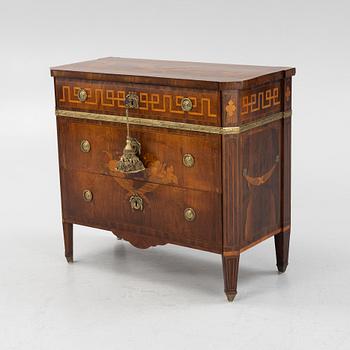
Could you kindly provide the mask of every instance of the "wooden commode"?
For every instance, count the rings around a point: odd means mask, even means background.
[[[52,68],[50,75],[54,76],[65,255],[69,263],[73,261],[73,223],[112,231],[117,237],[128,241],[136,247],[143,248],[170,243],[215,253],[222,255],[225,291],[228,300],[232,301],[236,294],[239,259],[241,252],[274,235],[278,270],[283,273],[287,268],[290,232],[291,106],[291,79],[295,72],[294,68],[233,65],[113,58],[105,58]]]

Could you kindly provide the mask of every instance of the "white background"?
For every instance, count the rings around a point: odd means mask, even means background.
[[[260,349],[350,349],[350,297],[349,152],[349,5],[348,1],[165,1],[10,1],[0,0],[0,313],[0,349]],[[289,267],[286,274],[277,275],[272,239],[241,255],[238,295],[232,305],[224,297],[220,256],[168,245],[143,251],[117,240],[111,233],[77,226],[75,232],[75,264],[69,266],[63,257],[53,86],[48,67],[106,56],[114,56],[250,64],[295,66],[298,72],[293,81],[293,222]]]

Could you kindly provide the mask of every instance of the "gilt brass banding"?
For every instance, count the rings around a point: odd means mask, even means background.
[[[241,126],[229,127],[220,127],[194,124],[159,120],[136,117],[129,117],[129,124],[136,125],[164,128],[205,133],[226,135],[231,134],[239,134],[247,131],[273,122],[285,118],[291,117],[292,113],[291,111],[286,111],[273,114],[253,122],[248,123]],[[56,110],[56,114],[57,116],[81,119],[113,122],[127,124],[126,116],[121,116],[83,112],[64,110]]]
[[[186,208],[184,211],[184,216],[186,220],[191,222],[192,221],[195,219],[196,215],[194,209],[190,208]]]
[[[183,158],[183,162],[184,166],[189,167],[193,167],[194,165],[194,161],[195,163],[194,157],[190,154],[184,154]]]
[[[78,91],[78,95],[77,96],[79,101],[81,102],[85,102],[87,99],[88,95],[86,90],[85,89],[81,89]]]
[[[91,147],[90,142],[87,140],[82,140],[80,144],[80,148],[82,152],[87,153],[90,151]]]
[[[84,190],[83,193],[83,199],[88,202],[91,202],[93,198],[92,192],[89,190]]]
[[[288,118],[292,116],[292,111],[291,110],[283,112],[283,118]]]

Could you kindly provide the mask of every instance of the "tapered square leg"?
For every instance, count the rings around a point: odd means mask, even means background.
[[[227,297],[228,301],[232,302],[234,299],[237,293],[237,283],[238,275],[239,259],[239,255],[237,256],[225,256],[223,253],[222,258],[223,269],[224,283],[225,293]]]
[[[72,263],[73,261],[73,224],[71,223],[63,222],[64,243],[65,249],[65,256],[68,263]]]
[[[275,243],[276,257],[278,271],[282,273],[285,272],[288,264],[289,250],[290,235],[290,231],[285,231],[287,232],[282,232],[274,236]]]

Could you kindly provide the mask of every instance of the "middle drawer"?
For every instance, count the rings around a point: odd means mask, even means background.
[[[124,178],[131,178],[137,180],[170,185],[213,192],[221,192],[221,159],[220,155],[221,143],[220,135],[216,135],[192,132],[188,132],[138,126],[130,126],[131,135],[141,143],[141,159],[146,167],[145,171],[136,174],[126,175],[116,171],[116,164],[122,154],[125,145],[126,133],[126,125],[79,120],[67,117],[57,117],[58,134],[61,151],[61,166],[66,169],[85,171]]]

